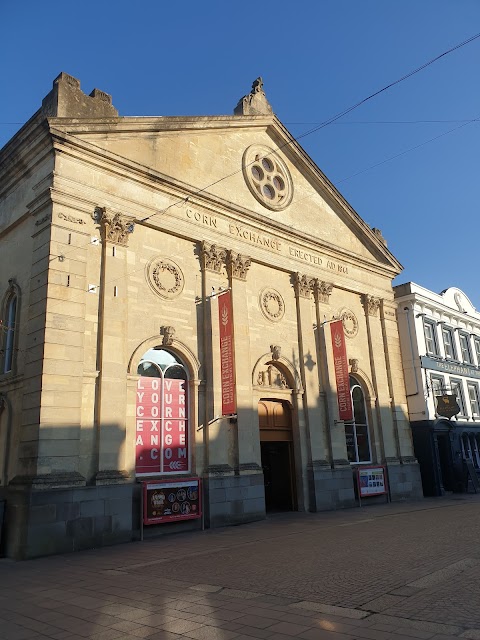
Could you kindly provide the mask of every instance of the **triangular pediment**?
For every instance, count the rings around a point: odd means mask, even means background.
[[[274,115],[267,116],[169,117],[126,117],[94,122],[51,120],[51,125],[104,152],[117,160],[131,162],[174,183],[185,185],[192,194],[201,194],[231,205],[233,209],[245,210],[254,215],[262,224],[287,234],[289,229],[323,248],[336,248],[358,260],[380,264],[392,272],[392,276],[401,271],[401,266],[387,248],[380,234],[371,229],[351,207]],[[268,183],[261,165],[262,152],[267,159],[273,160],[274,169]],[[275,184],[280,187],[290,186],[284,200],[275,189]],[[257,162],[257,175],[253,174]]]

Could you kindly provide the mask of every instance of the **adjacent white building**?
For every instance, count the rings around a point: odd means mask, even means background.
[[[441,495],[446,491],[465,491],[468,487],[465,461],[471,460],[475,468],[480,471],[480,316],[464,292],[452,286],[438,294],[416,284],[410,282],[394,287],[397,309],[401,349],[409,413],[416,455],[420,463],[424,491],[425,495]],[[454,404],[455,398],[458,406],[449,413],[448,406]],[[454,411],[456,415],[448,417]]]

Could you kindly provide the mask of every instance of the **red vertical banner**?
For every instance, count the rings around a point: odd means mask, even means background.
[[[162,464],[164,473],[187,471],[189,466],[188,455],[188,440],[187,399],[186,381],[178,379],[165,379],[163,382],[164,389],[163,406],[164,413],[162,435]]]
[[[353,413],[350,389],[349,375],[344,332],[342,320],[339,320],[331,323],[331,331],[333,354],[339,412],[339,416],[340,420],[348,421],[353,419]]]
[[[228,290],[218,296],[220,337],[221,384],[222,400],[222,415],[230,415],[236,413],[235,382],[234,348],[233,337],[233,311],[232,306],[231,291]]]
[[[136,472],[140,474],[157,473],[161,471],[160,439],[161,433],[163,382],[162,378],[142,377],[137,381],[136,404]]]

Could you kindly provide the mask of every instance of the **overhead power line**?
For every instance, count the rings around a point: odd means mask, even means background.
[[[289,140],[275,149],[277,151],[314,133],[325,127],[330,125],[349,113],[357,109],[367,102],[420,72],[444,57],[480,38],[480,33],[476,34],[436,56],[420,66],[378,90],[351,106],[311,129]],[[242,168],[218,179],[206,186],[194,192],[193,196],[200,194],[220,182],[241,172]],[[177,202],[170,205],[161,211],[153,213],[146,217],[139,221],[144,222],[157,215],[161,215],[174,206],[176,206],[189,199],[181,198]]]
[[[406,154],[430,143],[436,140],[475,122],[480,122],[480,116],[476,118],[465,122],[459,126],[448,130],[412,147],[411,147],[392,156],[372,165],[336,182],[336,184],[340,184],[372,169],[382,165]]]

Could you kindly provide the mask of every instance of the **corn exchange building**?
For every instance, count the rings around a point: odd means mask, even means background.
[[[357,504],[356,469],[383,467],[391,500],[421,497],[421,483],[408,420],[392,280],[401,270],[379,230],[370,228],[349,205],[272,112],[259,77],[229,116],[173,117],[120,117],[109,95],[97,89],[86,95],[77,79],[62,72],[41,107],[0,152],[0,320],[0,503],[4,509],[1,547],[8,557],[25,558],[137,539],[143,535],[244,523],[264,518],[270,510],[323,511]]]

